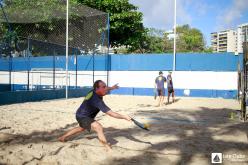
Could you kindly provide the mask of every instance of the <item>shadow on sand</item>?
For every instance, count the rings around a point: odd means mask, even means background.
[[[165,154],[165,150],[171,151],[172,150],[177,150],[179,159],[172,164],[190,164],[194,156],[202,155],[204,159],[208,159],[210,164],[211,153],[215,152],[219,152],[221,153],[230,151],[234,149],[243,152],[248,152],[248,145],[247,141],[235,141],[235,138],[231,141],[225,141],[220,138],[215,138],[216,136],[231,135],[236,133],[234,132],[243,132],[248,138],[248,128],[247,123],[233,122],[228,118],[229,113],[233,111],[232,109],[210,109],[206,107],[202,107],[197,111],[189,111],[177,109],[173,109],[170,111],[176,113],[169,113],[166,111],[156,110],[152,110],[153,113],[159,113],[160,120],[154,118],[154,123],[150,131],[146,132],[134,126],[135,127],[124,129],[116,129],[112,127],[103,128],[109,142],[116,148],[119,141],[115,140],[119,137],[124,137],[134,142],[148,144],[145,150],[138,152],[141,154],[119,159],[108,159],[106,164],[121,164],[125,165],[132,164],[160,164],[162,160],[165,164],[171,164],[170,159],[169,160],[170,154]],[[57,142],[57,138],[71,128],[77,126],[77,123],[73,123],[61,128],[47,132],[33,132],[28,135],[15,135],[11,141],[0,142],[1,145],[30,144],[29,143]],[[141,131],[143,136],[149,136],[151,140],[155,136],[173,136],[177,140],[165,141],[160,141],[153,144],[149,141],[144,141],[140,135]],[[97,138],[96,133],[83,133],[83,135],[73,137],[68,140],[71,141],[82,138],[92,139]],[[195,122],[173,122],[168,119],[175,119],[175,121],[184,121],[186,120],[185,116],[191,116]],[[148,111],[138,111],[136,115],[147,115]],[[122,149],[131,150],[136,150],[135,147],[129,148],[122,147]],[[215,132],[210,130],[218,127],[220,131]],[[162,117],[164,116],[168,117],[165,119]],[[201,124],[202,121],[205,124]]]

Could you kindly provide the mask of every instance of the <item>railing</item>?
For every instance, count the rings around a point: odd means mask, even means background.
[[[44,70],[40,70],[36,68],[29,71],[12,71],[10,75],[8,71],[0,71],[1,78],[0,80],[0,84],[7,85],[9,84],[11,87],[11,91],[16,91],[25,90],[29,91],[38,90],[44,90],[61,89],[65,88],[66,84],[66,73],[63,69],[59,69],[57,68],[55,73],[53,70],[41,68]],[[83,87],[88,86],[92,86],[93,78],[93,77],[101,79],[103,79],[105,82],[107,78],[106,74],[95,73],[94,76],[91,71],[83,73],[82,72],[76,73],[74,71],[68,73],[68,83],[69,89],[74,89]]]

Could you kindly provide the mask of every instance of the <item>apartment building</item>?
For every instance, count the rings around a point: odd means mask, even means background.
[[[234,52],[235,54],[242,53],[243,53],[243,42],[245,41],[245,37],[248,42],[248,23],[243,24],[239,25],[237,29],[226,30],[218,32],[215,32],[211,33],[211,46],[214,52]]]
[[[217,52],[218,46],[218,33],[217,32],[213,32],[212,34],[211,32],[211,46],[213,50],[213,52]]]
[[[248,23],[244,24],[242,24],[238,26],[237,33],[237,52],[239,53],[243,53],[243,42],[246,40],[248,43]]]
[[[237,42],[237,32],[234,30],[224,30],[226,31],[215,32],[211,33],[211,45],[214,52],[236,52],[237,48],[236,44]]]

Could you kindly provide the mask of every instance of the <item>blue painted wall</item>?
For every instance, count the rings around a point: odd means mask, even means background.
[[[178,53],[176,56],[176,70],[179,71],[237,71],[237,65],[239,61],[239,56],[236,56],[232,53],[215,53],[211,54],[201,53]],[[168,70],[173,70],[173,54],[145,54],[147,55],[141,54],[136,54],[134,55],[115,55],[111,56],[111,70],[118,71],[147,71]]]
[[[112,71],[147,71],[168,70],[172,70],[173,66],[173,54],[130,54],[126,55],[95,55],[95,60],[94,67],[96,71],[104,71],[108,69],[108,59],[110,62],[109,69]],[[179,71],[236,71],[238,63],[242,61],[242,55],[236,56],[232,53],[217,53],[213,54],[195,53],[178,53],[176,57],[176,70]],[[33,68],[51,68],[55,65],[56,68],[61,68],[65,70],[65,56],[55,56],[55,63],[53,62],[54,56],[46,56],[44,57],[16,58],[13,58],[11,67],[13,71],[20,71],[29,70]],[[78,70],[82,71],[85,70],[89,71],[93,69],[93,56],[89,55],[84,55],[82,56],[78,56]],[[76,69],[75,56],[69,56],[69,64],[68,69],[72,71]],[[0,70],[9,70],[9,61],[7,60],[0,59]]]
[[[114,71],[148,71],[167,70],[171,70],[173,66],[173,55],[171,54],[136,54],[134,55],[112,55],[111,58],[111,70]]]
[[[217,53],[213,54],[201,54],[201,55],[192,53],[190,54],[178,54],[178,56],[176,56],[176,70],[179,71],[189,71],[187,70],[194,71],[236,71],[237,69],[237,65],[239,61],[239,56],[236,56],[232,53],[225,53],[221,54]]]
[[[9,60],[8,59],[4,59],[0,58],[0,71],[9,71],[10,70],[9,65]]]
[[[173,54],[130,54],[126,55],[95,55],[95,61],[94,66],[96,71],[106,71],[108,68],[108,62],[110,63],[109,68],[110,71],[149,71],[168,70],[172,70],[173,60]],[[194,53],[178,53],[176,57],[176,71],[217,71],[221,72],[230,71],[237,71],[237,66],[239,62],[242,67],[242,61],[243,55],[236,56],[232,53],[218,53],[214,54]],[[8,71],[12,67],[12,71],[25,71],[30,70],[33,68],[51,68],[55,65],[56,68],[61,68],[65,70],[65,56],[56,56],[55,59],[55,64],[53,60],[54,58],[53,56],[47,56],[43,57],[17,58],[13,58],[11,62],[7,59],[0,59],[0,71]],[[190,96],[199,97],[214,97],[231,98],[235,98],[237,94],[237,90],[214,90],[196,89],[191,91]],[[153,95],[153,88],[121,88],[112,92],[112,94],[142,95]],[[81,56],[78,56],[78,71],[89,71],[93,70],[93,56],[89,55],[85,55]],[[75,56],[69,56],[69,70],[74,71],[76,70],[75,60]],[[27,86],[24,84],[14,84],[13,88],[21,90],[26,90]],[[183,90],[175,89],[176,95],[179,96],[183,96]],[[10,86],[5,86],[1,88],[7,89]]]
[[[65,98],[65,89],[62,89],[58,90],[49,90],[31,91],[27,91],[9,92],[0,92],[0,105],[8,104],[19,103],[34,101],[48,100],[52,99]],[[91,89],[92,88],[82,88],[80,89],[72,89],[68,90],[68,96],[69,98],[82,97],[86,95]]]

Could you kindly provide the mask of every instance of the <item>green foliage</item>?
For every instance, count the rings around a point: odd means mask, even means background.
[[[2,48],[4,47],[4,49],[2,51],[3,54],[10,55],[11,53],[11,51],[16,50],[18,51],[19,49],[18,44],[17,46],[18,37],[16,32],[14,31],[6,31],[4,34],[3,38],[2,39],[3,44],[1,44]]]
[[[178,52],[211,52],[211,49],[205,49],[205,45],[203,35],[200,30],[196,29],[197,28],[192,28],[191,29],[189,25],[185,25],[181,26],[177,26],[176,50]],[[174,42],[174,38],[169,38],[169,33],[162,30],[155,29],[153,28],[149,28],[151,29],[147,29],[147,34],[144,38],[146,44],[143,48],[143,52],[148,53],[172,53],[173,51]]]
[[[137,11],[137,7],[129,3],[128,0],[78,0],[78,2],[79,2],[92,8],[93,8],[109,13],[110,17],[110,43],[111,47],[113,47],[126,46],[130,52],[134,51],[138,49],[141,49],[143,42],[143,40],[145,36],[145,30],[143,26],[142,19],[142,13]]]
[[[203,52],[206,53],[213,53],[213,49],[210,47],[206,47]]]
[[[144,36],[146,45],[143,47],[144,51],[144,52],[149,53],[163,53],[164,51],[163,35],[164,31],[152,28],[148,29],[146,29],[147,33],[146,37],[145,38]]]
[[[137,11],[137,7],[129,3],[129,0],[70,0],[70,6],[81,4],[110,14],[110,43],[111,47],[121,47],[121,52],[131,53],[164,53],[173,52],[173,40],[168,37],[169,33],[166,33],[165,31],[152,28],[144,28],[142,21],[142,13]],[[58,0],[45,0],[41,1],[31,0],[5,0],[5,5],[12,3],[10,7],[5,8],[6,13],[12,13],[10,20],[24,20],[28,15],[27,23],[21,24],[15,23],[17,24],[12,23],[13,29],[12,35],[7,32],[8,27],[6,23],[2,23],[0,26],[0,32],[5,35],[2,39],[11,44],[10,40],[16,41],[16,36],[20,36],[25,30],[29,26],[36,30],[37,34],[33,34],[38,38],[45,38],[56,31],[56,35],[62,35],[59,33],[64,33],[64,20],[66,8],[65,1],[60,1],[64,3],[58,4]],[[189,27],[189,25],[177,26],[177,36],[176,40],[177,46],[177,52],[212,52],[211,48],[205,48],[205,44],[203,35],[199,29]],[[71,16],[75,23],[79,17],[75,11]],[[55,13],[57,13],[56,18],[50,17]],[[61,27],[59,31],[56,27]],[[32,22],[31,25],[28,21]],[[64,14],[57,14],[62,13]]]
[[[4,3],[4,9],[8,15],[8,16],[10,20],[15,20],[15,22],[19,22],[17,21],[19,20],[23,21],[23,19],[26,19],[27,24],[28,23],[32,21],[41,22],[49,21],[54,12],[61,12],[61,11],[65,13],[66,9],[66,7],[65,3],[60,3],[59,4],[57,0],[45,0],[41,1],[33,0],[5,0]],[[57,17],[62,17],[62,14]]]
[[[165,53],[172,53],[173,52],[173,48],[174,40],[173,39],[169,39],[168,35],[170,34],[166,32],[165,32],[163,36],[164,50]]]
[[[188,25],[185,25],[177,27],[177,51],[180,52],[200,52],[204,50],[204,44],[205,46],[203,35],[200,30],[199,30],[195,28],[190,28],[190,26]]]
[[[56,24],[54,13],[57,13],[56,18],[57,20],[65,18],[66,9],[66,5],[64,3],[60,3],[59,4],[57,0],[45,0],[41,1],[33,0],[5,0],[3,5],[8,21],[7,19],[6,21],[2,15],[0,19],[4,19],[1,23],[2,24],[1,29],[2,32],[7,31],[3,29],[7,29],[8,27],[7,21],[11,23],[12,31],[16,31],[15,32],[18,36],[22,36],[25,34],[22,32],[28,32],[31,28],[29,27],[35,28],[35,30],[40,32],[32,35],[35,36],[42,35],[46,36],[50,33],[54,31],[55,27],[55,22]],[[27,37],[29,36],[25,36],[23,37]],[[34,31],[31,32],[35,33]],[[40,37],[35,37],[38,38]]]
[[[18,37],[16,32],[14,31],[7,31],[3,37],[3,40],[4,42],[9,44],[10,45],[11,45],[16,41],[18,40]]]
[[[28,38],[44,42],[54,43],[60,45],[65,45],[66,17],[66,1],[62,0],[6,0],[3,5],[5,13],[6,13],[8,20],[5,19],[2,12],[0,12],[0,17],[1,21],[0,26],[0,35],[1,41],[6,43],[6,36],[4,39],[3,37],[8,35],[8,21],[11,26],[11,32],[15,32],[19,36],[22,41]],[[96,40],[101,37],[101,32],[97,33],[97,30],[103,30],[99,28],[106,27],[106,14],[102,12],[93,10],[80,4],[75,0],[70,0],[69,11],[69,47],[77,47],[82,46],[85,51],[92,50],[95,46]],[[33,48],[32,50],[38,50],[35,44],[31,44]],[[24,42],[22,50],[26,49],[26,42]],[[91,15],[94,19],[88,19]],[[102,18],[103,22],[97,21]]]

